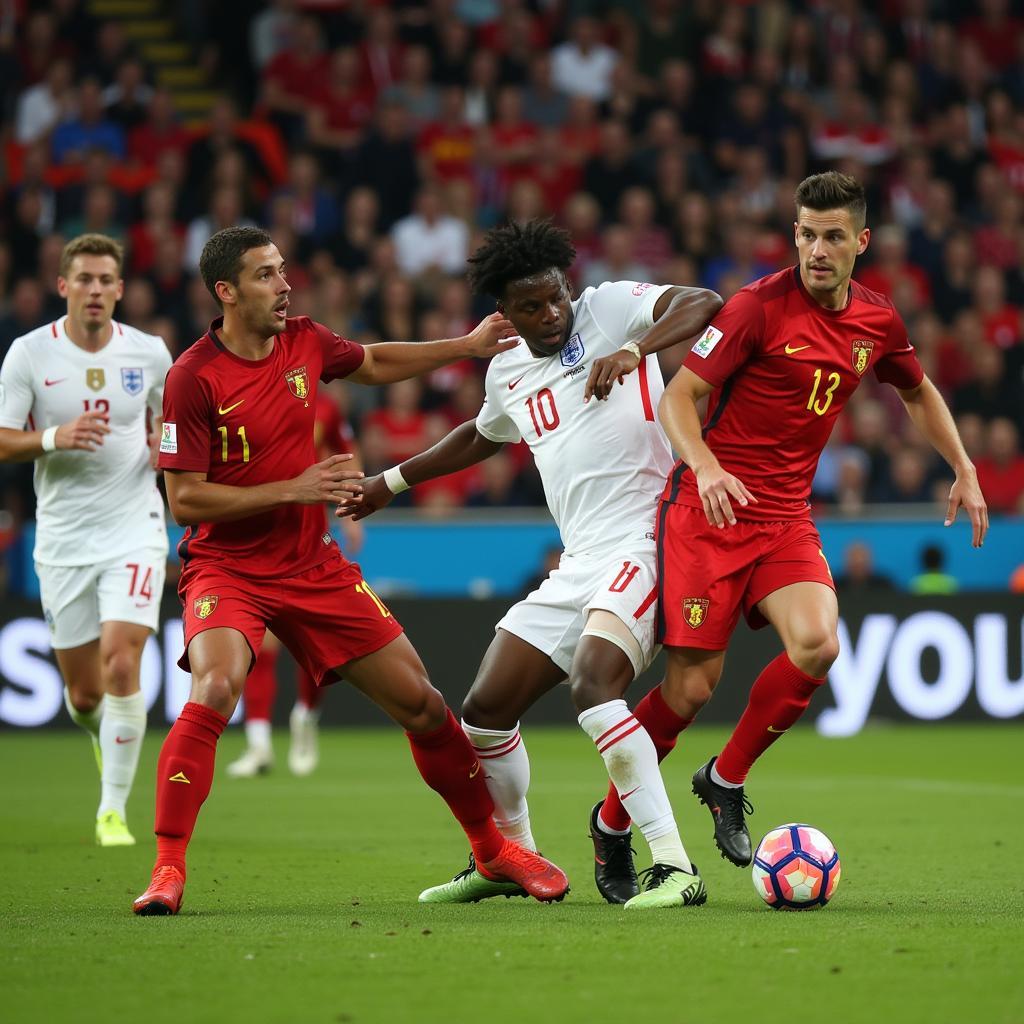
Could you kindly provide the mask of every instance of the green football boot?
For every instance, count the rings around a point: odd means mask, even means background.
[[[419,896],[419,903],[474,903],[487,899],[502,896],[506,898],[517,897],[526,897],[530,894],[517,883],[509,881],[499,881],[488,879],[477,870],[474,857],[471,853],[467,868],[460,872],[449,882],[426,889]]]
[[[707,901],[707,890],[695,864],[691,864],[692,872],[688,872],[675,866],[663,864],[656,864],[640,873],[642,892],[625,902],[625,909],[641,909],[692,906],[701,906]]]

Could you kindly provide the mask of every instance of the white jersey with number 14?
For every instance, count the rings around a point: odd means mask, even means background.
[[[485,400],[475,423],[479,433],[493,441],[514,443],[524,439],[534,454],[550,511],[558,525],[566,555],[607,555],[634,540],[647,538],[653,531],[657,502],[673,463],[670,446],[658,422],[657,407],[664,387],[657,356],[648,355],[622,385],[614,384],[608,400],[584,402],[584,389],[594,360],[616,352],[625,342],[638,339],[653,325],[654,306],[668,287],[621,280],[586,289],[572,304],[573,316],[569,340],[557,354],[538,359],[524,343],[493,358],[487,371]]]
[[[162,339],[114,321],[111,340],[98,352],[87,351],[74,344],[65,332],[65,317],[15,339],[0,369],[0,428],[43,430],[73,421],[87,411],[108,413],[110,432],[97,450],[58,450],[37,458],[33,474],[37,498],[36,563],[53,566],[88,566],[148,547],[167,549],[163,504],[150,463],[146,430],[147,408],[155,417],[161,416],[164,379],[172,360]]]

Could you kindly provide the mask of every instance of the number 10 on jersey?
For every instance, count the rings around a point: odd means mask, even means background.
[[[560,420],[553,393],[548,387],[539,391],[536,396],[529,397],[526,402],[537,437],[541,437],[544,431],[552,431],[559,426]]]

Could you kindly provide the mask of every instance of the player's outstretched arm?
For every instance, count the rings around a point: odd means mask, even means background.
[[[385,342],[365,346],[363,362],[347,379],[370,385],[386,384],[415,377],[465,358],[489,358],[518,344],[513,326],[499,313],[493,313],[483,320],[470,334],[460,338],[428,342]]]
[[[363,474],[348,467],[353,457],[349,454],[338,454],[311,466],[294,479],[246,487],[219,484],[208,481],[205,473],[165,470],[166,491],[172,515],[180,525],[208,522],[230,522],[266,512],[287,504],[306,504],[341,503],[360,490]]]
[[[636,352],[633,345],[627,345],[611,355],[595,360],[588,378],[584,394],[585,404],[592,396],[602,400],[607,399],[615,382],[622,384],[625,376],[634,371],[643,357],[687,340],[702,332],[724,304],[717,292],[702,288],[677,286],[663,292],[658,299],[653,312],[654,325],[636,342]]]
[[[69,423],[41,431],[26,431],[0,427],[0,462],[20,462],[31,461],[55,450],[76,450],[93,451],[103,444],[103,439],[110,431],[107,414],[94,411],[85,413]]]
[[[339,504],[335,514],[342,518],[350,517],[358,521],[387,506],[397,494],[411,486],[464,469],[484,460],[500,450],[502,444],[490,440],[478,432],[474,421],[469,421],[456,428],[431,448],[380,474],[366,479],[363,484],[362,492]]]
[[[736,523],[732,507],[732,499],[744,506],[757,500],[739,479],[724,470],[711,450],[704,441],[697,402],[714,390],[713,386],[683,365],[670,382],[659,403],[659,419],[674,449],[680,457],[693,471],[708,522],[719,528]]]
[[[962,443],[952,416],[941,394],[926,375],[916,389],[898,391],[913,423],[954,470],[955,480],[951,488],[944,525],[951,526],[961,506],[965,509],[972,523],[972,546],[980,548],[988,531],[989,521],[986,503],[978,483],[976,471]]]

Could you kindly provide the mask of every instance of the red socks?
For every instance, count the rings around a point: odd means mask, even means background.
[[[714,765],[717,772],[724,780],[738,785],[744,782],[751,767],[758,757],[798,720],[809,705],[812,696],[824,680],[810,677],[797,668],[784,652],[766,666],[753,684],[747,707],[733,733]]]
[[[317,686],[311,674],[299,666],[296,676],[298,701],[311,710],[317,709],[323,701],[324,689]]]
[[[254,720],[271,721],[277,687],[276,668],[278,651],[263,648],[246,680],[244,692],[246,720]]]
[[[665,701],[659,685],[650,691],[637,705],[633,712],[634,716],[647,731],[656,748],[659,764],[674,748],[678,735],[692,723],[692,719],[683,719],[672,710]],[[609,788],[602,808],[599,813],[603,823],[611,829],[622,832],[630,827],[631,819],[624,807],[613,784]]]
[[[157,770],[155,833],[157,837],[157,866],[172,865],[185,874],[185,852],[193,831],[199,811],[211,788],[217,742],[228,721],[223,715],[201,704],[188,702],[171,728],[161,750]]]
[[[489,861],[497,856],[505,842],[495,825],[492,817],[494,806],[485,782],[483,772],[469,741],[450,710],[446,708],[446,721],[438,730],[424,734],[407,733],[414,760],[424,781],[443,798],[467,835],[478,863]]]

